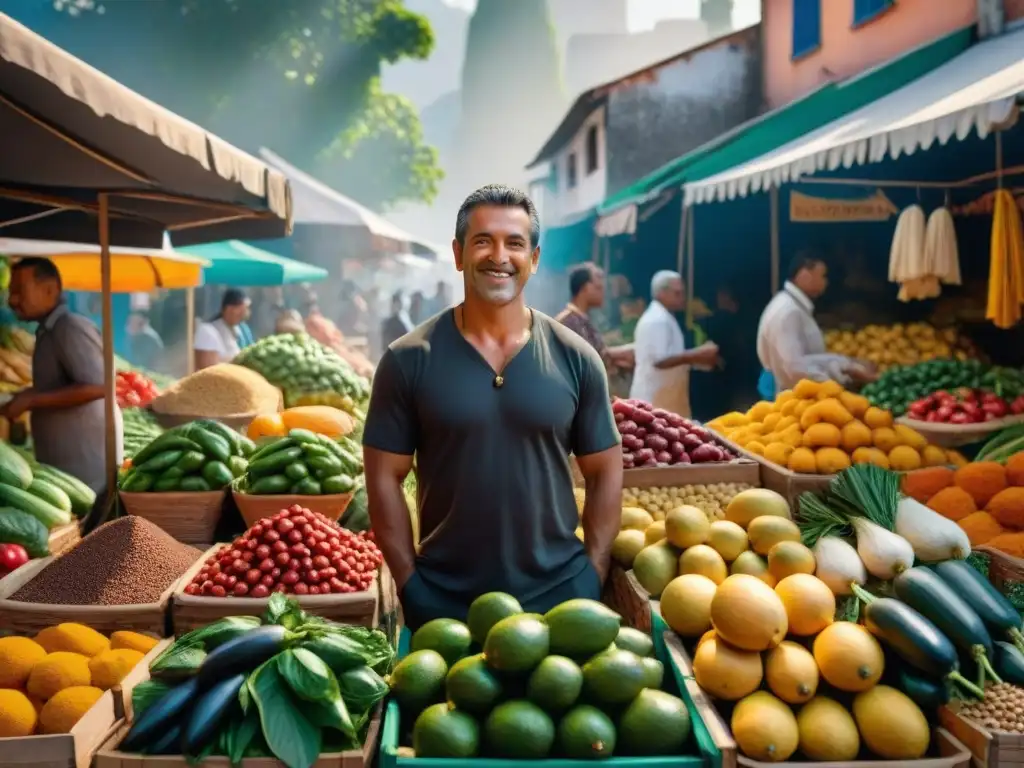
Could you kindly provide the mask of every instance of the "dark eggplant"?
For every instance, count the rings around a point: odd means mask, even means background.
[[[1021,631],[1022,620],[1020,615],[1010,602],[980,573],[964,561],[958,560],[949,560],[931,566],[938,576],[972,607],[986,625],[991,633],[1000,639],[1008,638],[1024,653],[1024,635]]]
[[[194,756],[201,754],[203,750],[218,734],[222,725],[226,721],[237,706],[239,690],[246,681],[247,673],[241,673],[215,684],[200,697],[190,712],[182,743],[184,754]]]
[[[897,683],[897,687],[917,704],[923,712],[934,711],[948,702],[950,698],[949,686],[942,680],[916,674],[903,667],[899,672]]]
[[[1024,654],[1013,644],[1003,641],[996,641],[993,660],[996,670],[1005,682],[1024,687]]]
[[[177,724],[165,732],[158,740],[145,750],[145,754],[154,756],[175,755],[180,755],[183,753],[181,744],[182,730],[181,725]]]
[[[934,624],[911,607],[894,598],[876,598],[855,585],[855,592],[866,604],[862,613],[866,628],[890,647],[906,662],[927,675],[958,683],[978,697],[982,697],[984,693],[960,674],[956,649]]]
[[[960,650],[967,652],[987,677],[997,682],[1002,682],[989,661],[993,654],[992,639],[983,621],[967,602],[933,571],[924,567],[916,567],[907,570],[896,577],[893,584],[897,597],[930,621]]]
[[[242,673],[249,673],[284,649],[287,629],[278,625],[267,625],[252,630],[241,636],[227,642],[220,646],[208,655],[199,670],[197,676],[200,690],[206,690],[218,682]]]
[[[133,725],[119,749],[125,752],[142,752],[146,746],[162,736],[177,724],[185,711],[198,692],[198,678],[191,678],[185,682],[173,688],[143,712]]]

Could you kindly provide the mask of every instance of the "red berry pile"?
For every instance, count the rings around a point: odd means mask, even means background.
[[[297,595],[315,595],[353,593],[369,589],[383,560],[371,534],[355,534],[339,526],[322,515],[294,504],[271,517],[262,519],[232,543],[223,547],[205,562],[202,569],[185,589],[185,594],[215,597],[230,596],[264,598],[274,591]]]

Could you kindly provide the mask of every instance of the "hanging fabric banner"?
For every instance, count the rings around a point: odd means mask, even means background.
[[[790,220],[794,222],[811,222],[824,223],[886,221],[900,211],[882,190],[877,190],[872,196],[865,198],[846,199],[838,198],[826,198],[808,195],[794,191],[790,191]]]

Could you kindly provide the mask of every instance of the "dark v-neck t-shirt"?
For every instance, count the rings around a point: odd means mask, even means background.
[[[535,310],[532,336],[501,372],[501,386],[496,386],[496,372],[458,330],[451,308],[430,319],[391,345],[377,366],[363,440],[365,446],[391,453],[416,456],[421,546],[415,570],[433,585],[466,602],[487,591],[507,591],[526,603],[578,576],[589,564],[576,533],[578,519],[568,454],[584,456],[616,447],[620,440],[611,408],[604,364],[595,350],[575,332]]]

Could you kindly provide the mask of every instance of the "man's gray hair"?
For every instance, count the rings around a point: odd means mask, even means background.
[[[677,281],[682,281],[682,276],[677,272],[670,270],[661,270],[654,275],[651,282],[651,297],[655,298],[665,290],[673,283]]]
[[[529,196],[517,189],[505,185],[493,184],[480,188],[467,197],[460,208],[457,215],[455,239],[464,247],[469,224],[469,218],[473,210],[479,206],[518,207],[527,212],[530,222],[530,240],[532,249],[539,245],[540,235],[540,224],[538,211]]]

